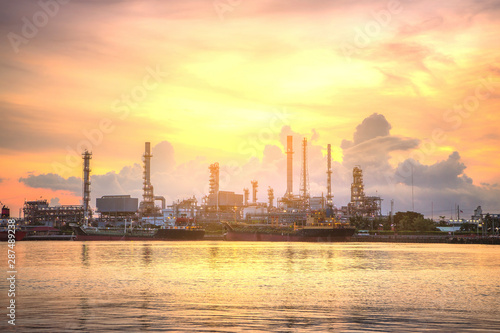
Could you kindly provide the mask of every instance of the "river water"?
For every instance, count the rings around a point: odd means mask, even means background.
[[[372,331],[500,331],[500,246],[435,244],[335,243],[286,243],[205,241],[193,242],[16,242],[16,327],[8,324],[6,314],[8,283],[0,284],[2,316],[0,331],[12,330],[22,332],[103,331],[256,332],[261,331],[283,332]],[[0,248],[3,276],[7,275],[7,243],[2,243]]]

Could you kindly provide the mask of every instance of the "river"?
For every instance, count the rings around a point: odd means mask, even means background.
[[[236,332],[241,331],[303,332],[416,331],[500,331],[500,246],[482,245],[363,243],[285,243],[208,241],[190,242],[125,242],[25,241],[16,243],[16,315],[15,327],[8,323],[7,310],[9,285],[5,282],[0,285],[2,315],[0,331],[38,332],[111,331]],[[7,278],[7,243],[1,243],[0,252],[5,258],[1,260],[1,268]]]

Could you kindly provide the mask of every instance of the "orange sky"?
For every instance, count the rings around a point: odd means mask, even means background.
[[[186,189],[156,186],[157,191],[171,199],[194,194],[201,196],[205,190],[196,183],[208,178],[207,164],[215,162],[236,164],[249,172],[232,176],[227,188],[238,192],[251,181],[243,178],[261,175],[261,200],[267,187],[273,185],[279,193],[285,185],[266,181],[265,145],[283,150],[282,137],[289,127],[299,138],[306,135],[317,149],[318,159],[325,153],[326,144],[331,143],[338,167],[351,167],[344,162],[342,140],[352,140],[357,126],[373,113],[382,114],[391,126],[390,136],[419,140],[417,146],[388,150],[386,161],[395,170],[400,162],[412,157],[428,167],[446,159],[456,150],[466,168],[463,174],[472,179],[473,188],[453,189],[450,193],[476,196],[475,191],[483,191],[484,198],[492,198],[498,190],[500,153],[498,126],[500,119],[500,48],[498,41],[500,6],[490,1],[456,1],[444,4],[428,1],[360,1],[355,3],[299,0],[291,3],[283,1],[118,1],[109,3],[78,1],[62,4],[54,0],[48,16],[36,2],[22,1],[9,2],[2,11],[0,29],[5,37],[0,45],[2,79],[0,93],[0,154],[2,162],[0,177],[0,201],[10,206],[15,216],[24,199],[59,198],[62,204],[78,204],[80,194],[67,184],[34,188],[19,179],[55,173],[68,183],[68,177],[81,177],[81,161],[72,163],[70,151],[80,154],[86,140],[94,154],[93,175],[119,174],[122,169],[140,162],[144,141],[151,141],[153,146],[166,140],[173,149],[169,166],[158,170],[158,177],[187,174]],[[324,168],[321,164],[309,166],[319,181],[310,187],[320,195],[324,185],[319,180]],[[26,23],[45,16],[47,20],[31,36]],[[349,172],[338,171],[348,177],[339,183],[339,192],[347,193]],[[124,175],[114,191],[129,192]],[[347,204],[348,196],[339,195],[338,206]],[[437,129],[447,137],[437,140],[433,135]],[[469,211],[482,202],[467,201]],[[199,170],[200,179],[189,179],[194,170]],[[269,147],[269,154],[279,160],[278,152]],[[490,199],[489,207],[500,210],[500,206]],[[467,199],[459,196],[443,206]],[[384,183],[375,177],[366,181]],[[54,190],[66,186],[72,191]],[[100,185],[104,195],[107,184]],[[133,194],[140,196],[140,187]]]

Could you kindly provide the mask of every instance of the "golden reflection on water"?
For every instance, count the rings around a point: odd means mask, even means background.
[[[236,331],[245,329],[263,331],[394,330],[423,330],[500,329],[500,323],[495,315],[500,303],[499,299],[500,247],[481,245],[352,243],[280,243],[208,242],[18,242],[18,283],[19,325],[24,331],[93,330],[135,331],[139,330],[218,331]]]

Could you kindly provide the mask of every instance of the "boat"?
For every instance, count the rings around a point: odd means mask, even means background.
[[[295,224],[292,226],[279,226],[267,224],[251,225],[253,224],[235,224],[223,223],[226,229],[225,240],[230,241],[275,241],[298,242],[341,242],[348,241],[355,231],[355,228],[346,223],[339,222],[334,219],[325,219],[320,222],[308,218],[306,224],[302,226]]]
[[[74,240],[79,241],[124,241],[135,240],[139,241],[144,240],[162,241],[185,240],[203,240],[206,231],[201,227],[197,226],[168,226],[158,229],[140,229],[136,228],[128,229],[104,228],[84,227],[77,225],[71,225],[75,235]]]
[[[60,229],[48,226],[34,226],[26,225],[23,230],[27,232],[25,240],[35,241],[58,240],[71,240],[74,236],[70,234],[66,234],[62,233]]]
[[[11,232],[8,231],[13,229],[3,229],[1,230],[0,231],[0,241],[8,241],[9,239],[9,233],[12,234],[12,230]],[[17,229],[16,231],[15,229],[15,239],[16,241],[20,241],[24,239],[26,236],[27,232],[23,231]]]

